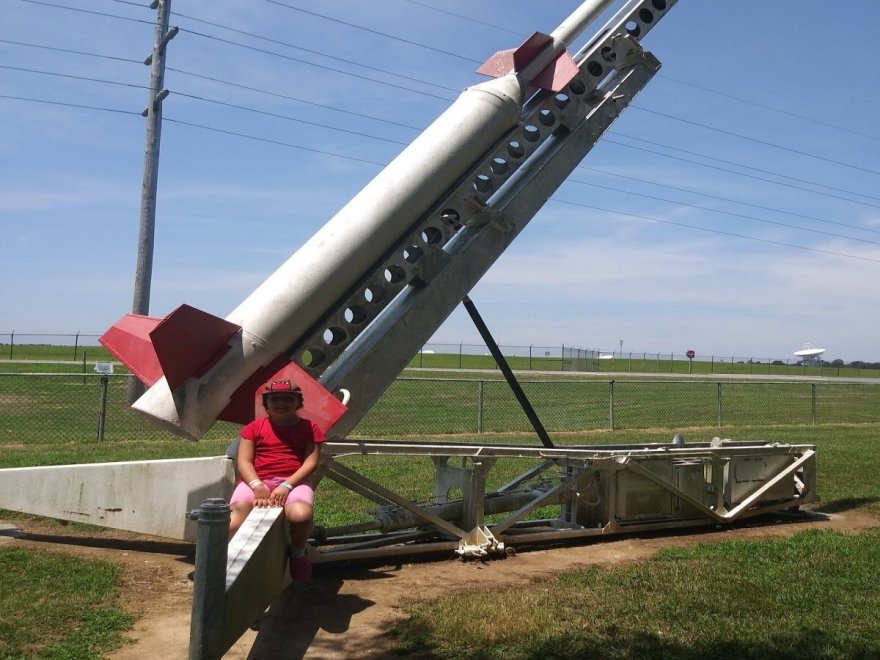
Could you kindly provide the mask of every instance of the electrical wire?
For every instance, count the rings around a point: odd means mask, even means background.
[[[768,141],[737,133],[691,120],[648,109],[631,103],[628,107],[658,116],[737,138],[770,147],[833,164],[876,175],[880,175],[880,171],[825,157]]]
[[[639,147],[637,147],[605,138],[603,137],[602,142],[660,156],[671,159],[725,172],[750,179],[761,181],[818,195],[865,206],[880,209],[880,205],[877,205],[848,198],[818,191],[782,182],[769,180],[757,176],[683,158]]]
[[[137,116],[141,116],[140,112],[97,106],[79,104],[26,97],[12,95],[0,94],[0,98],[11,100],[25,101],[30,102],[76,108],[130,115]]]
[[[377,140],[400,145],[405,147],[409,143],[373,135],[305,120],[292,117],[278,113],[271,112],[200,96],[171,90],[173,94],[183,97],[250,112],[262,115],[286,120],[311,126],[340,132],[365,138]]]
[[[876,245],[880,245],[880,241],[876,241],[828,232],[815,229],[747,215],[693,204],[630,191],[622,189],[570,178],[566,181],[596,188],[630,195],[696,209],[754,221],[827,236]]]
[[[469,62],[478,64],[482,64],[482,61],[469,58],[453,52],[437,48],[383,32],[355,24],[339,19],[303,9],[275,0],[264,0],[264,1],[287,9],[360,30],[396,41],[456,58]]]
[[[615,131],[607,131],[607,134],[623,137],[632,140],[649,144],[678,152],[696,156],[757,172],[826,189],[847,194],[874,200],[880,202],[880,197],[877,197],[828,185],[802,178],[790,176],[782,173],[747,165],[733,161],[727,160],[701,153],[676,147],[647,139],[638,137]]]
[[[167,116],[163,116],[163,122],[169,122],[181,125],[248,139],[323,155],[384,167],[387,164],[374,161],[311,148],[300,145],[280,141],[209,126],[202,124],[175,119]]]
[[[457,92],[458,90],[421,79],[394,72],[384,69],[367,65],[362,63],[328,54],[321,51],[310,49],[254,33],[241,30],[217,23],[172,11],[172,15],[211,26],[271,43],[283,46],[343,63],[360,67],[365,69],[449,91]],[[181,28],[181,30],[207,38],[216,39],[216,37]]]
[[[776,208],[759,205],[739,200],[724,197],[687,188],[666,184],[662,184],[658,182],[591,167],[579,166],[576,170],[588,171],[660,187],[679,191],[700,196],[759,209],[793,216],[815,221],[849,228],[867,232],[880,233],[880,230],[807,215]]]
[[[825,121],[766,104],[761,103],[725,92],[679,79],[665,74],[657,74],[654,79],[665,80],[713,94],[767,110],[778,113],[846,133],[879,141],[880,137]]]
[[[550,200],[560,203],[638,219],[711,233],[796,249],[880,264],[880,259],[865,257],[816,248],[740,234],[673,221],[666,219],[619,211],[560,199],[550,196]]]
[[[449,102],[452,98],[418,90],[381,80],[309,61],[261,48],[188,29],[180,28],[180,31],[219,42],[283,59],[328,71],[398,89]],[[433,86],[441,88],[438,84]]]

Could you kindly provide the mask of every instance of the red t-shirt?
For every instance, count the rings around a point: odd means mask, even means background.
[[[241,438],[252,441],[255,447],[253,464],[257,474],[262,479],[273,477],[288,477],[301,467],[313,444],[321,443],[326,439],[323,433],[311,420],[301,419],[295,424],[288,426],[273,425],[268,418],[260,418],[246,425],[240,433]]]

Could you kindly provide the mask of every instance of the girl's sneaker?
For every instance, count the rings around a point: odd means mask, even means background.
[[[290,558],[289,563],[289,569],[292,582],[303,582],[309,580],[312,575],[311,563],[307,554],[297,558]]]

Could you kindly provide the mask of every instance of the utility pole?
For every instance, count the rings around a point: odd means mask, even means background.
[[[147,106],[141,114],[147,118],[139,232],[132,312],[143,316],[149,313],[155,227],[156,203],[162,118],[162,102],[169,92],[164,88],[165,56],[167,43],[178,33],[178,28],[168,29],[171,0],[154,0],[149,8],[158,10],[153,50],[143,63],[151,67],[150,86]],[[129,386],[129,403],[133,403],[144,391],[143,383],[132,377]]]

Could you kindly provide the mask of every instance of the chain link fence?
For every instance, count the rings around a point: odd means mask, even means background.
[[[549,433],[603,429],[682,428],[699,426],[786,425],[880,422],[880,384],[864,383],[663,381],[544,380],[520,382],[523,389]],[[97,442],[138,441],[173,437],[130,409],[127,402],[128,375],[0,374],[0,443],[7,445],[76,442],[93,439]],[[528,420],[505,380],[469,379],[398,378],[351,434],[368,437],[404,437],[416,435],[475,434],[532,431]],[[219,421],[206,438],[235,438],[239,426]]]

